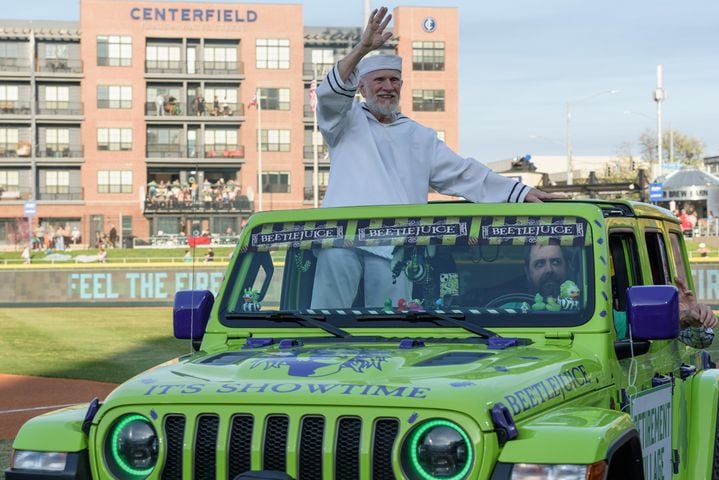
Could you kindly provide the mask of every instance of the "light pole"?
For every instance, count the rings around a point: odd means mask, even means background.
[[[567,159],[567,185],[573,185],[572,149],[571,134],[571,109],[573,104],[581,103],[589,100],[595,97],[606,94],[613,94],[618,93],[618,90],[606,90],[604,91],[598,92],[575,100],[566,102],[566,137]]]

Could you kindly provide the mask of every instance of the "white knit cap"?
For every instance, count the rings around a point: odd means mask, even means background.
[[[374,55],[363,58],[359,63],[357,68],[360,78],[371,72],[379,70],[396,70],[400,72],[402,71],[402,58],[396,55]]]

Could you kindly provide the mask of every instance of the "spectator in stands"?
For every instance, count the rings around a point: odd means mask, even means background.
[[[700,243],[698,249],[697,248],[697,253],[702,257],[707,257],[709,252],[707,248],[705,243]]]
[[[30,247],[26,245],[21,254],[21,258],[22,258],[24,263],[26,264],[30,264],[31,262],[31,256]]]
[[[213,262],[215,254],[212,248],[213,247],[208,247],[208,249],[204,257],[204,262]]]
[[[192,254],[190,249],[187,249],[183,257],[183,261],[189,263],[190,261],[191,263],[193,259]]]
[[[81,235],[79,230],[77,226],[72,227],[71,236],[71,242],[74,247],[80,243]]]
[[[104,247],[100,247],[98,255],[98,261],[102,263],[106,263],[107,256],[107,252]]]

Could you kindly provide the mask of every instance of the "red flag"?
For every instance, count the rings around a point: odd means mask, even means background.
[[[311,112],[315,112],[316,111],[317,103],[317,94],[316,96],[317,83],[315,79],[313,79],[310,85],[309,92],[309,97]]]
[[[257,99],[257,95],[255,94],[250,101],[247,106],[247,108],[256,107],[258,106]]]

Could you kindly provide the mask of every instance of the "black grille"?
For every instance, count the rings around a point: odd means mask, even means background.
[[[166,440],[167,450],[164,466],[161,477],[162,480],[182,480],[183,446],[183,438],[185,426],[185,417],[180,415],[170,415],[165,418],[164,429],[164,435]]]
[[[263,470],[269,470],[286,471],[287,440],[289,421],[288,417],[283,415],[274,415],[267,418],[263,448]]]
[[[299,480],[313,480],[322,478],[322,464],[323,442],[325,423],[324,417],[304,417],[302,421],[302,426],[300,435],[299,454]]]
[[[248,415],[237,415],[232,418],[230,433],[230,437],[228,467],[229,478],[233,479],[241,473],[251,470],[251,447],[253,424],[253,417]]]
[[[215,480],[216,472],[216,462],[217,440],[219,425],[219,417],[215,415],[203,415],[199,417],[196,428],[197,428],[195,440],[194,457],[194,480]]]
[[[374,436],[372,444],[372,480],[396,480],[392,470],[392,449],[398,434],[399,428],[399,422],[395,419],[383,419],[375,421]]]
[[[360,418],[348,417],[339,420],[337,432],[335,451],[335,480],[352,480],[360,478],[361,425],[363,424]]]
[[[227,467],[227,480],[232,480],[240,474],[253,469],[252,459],[261,447],[260,464],[253,465],[255,470],[271,470],[287,472],[288,451],[297,453],[297,480],[323,480],[324,454],[329,446],[333,451],[334,480],[358,480],[365,477],[374,480],[395,480],[393,473],[392,451],[399,434],[400,424],[396,418],[383,418],[374,420],[372,428],[363,428],[363,420],[359,417],[338,417],[334,430],[325,417],[316,413],[297,419],[278,413],[256,418],[249,413],[240,413],[227,417],[212,413],[203,413],[189,423],[195,430],[186,432],[188,423],[184,415],[172,414],[165,416],[163,427],[164,440],[166,447],[160,480],[183,480],[183,463],[191,469],[193,480],[219,480],[217,467],[222,461]],[[362,461],[362,438],[371,434],[369,460]],[[297,432],[296,445],[289,445],[291,421],[293,426],[292,430]],[[258,432],[262,432],[262,444],[253,446],[252,441]],[[184,450],[185,440],[194,441],[191,450]],[[327,438],[327,430],[336,432],[334,437]],[[227,430],[227,437],[218,434]],[[361,470],[368,465],[371,471]]]

